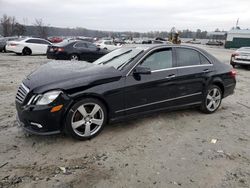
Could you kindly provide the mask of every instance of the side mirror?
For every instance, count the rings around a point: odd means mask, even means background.
[[[136,75],[143,74],[151,74],[151,69],[147,67],[145,67],[139,66],[134,69],[134,74],[138,74]]]

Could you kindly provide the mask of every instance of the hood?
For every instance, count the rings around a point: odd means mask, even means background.
[[[36,93],[39,93],[54,89],[71,90],[75,88],[82,87],[88,87],[118,80],[121,78],[121,72],[112,67],[104,65],[96,65],[91,63],[75,61],[53,61],[43,65],[29,75],[27,77],[23,82],[29,89]]]

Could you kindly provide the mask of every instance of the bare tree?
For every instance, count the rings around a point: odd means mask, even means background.
[[[11,30],[10,17],[8,17],[5,13],[1,19],[1,23],[3,30],[3,36],[6,36],[4,37],[9,36],[11,35]]]
[[[48,27],[44,25],[43,20],[41,19],[35,19],[35,23],[34,26],[36,27],[38,34],[40,38],[44,38],[44,39],[48,37]]]
[[[19,35],[17,36],[22,35],[25,33],[25,27],[17,22],[15,17],[8,16],[5,14],[4,14],[0,21],[1,24],[3,29],[3,36],[7,37],[8,36]]]
[[[24,35],[24,34],[26,31],[26,29],[24,25],[17,23],[16,23],[14,27],[14,32],[19,38],[19,36]]]

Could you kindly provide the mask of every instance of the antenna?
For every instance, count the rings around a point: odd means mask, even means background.
[[[236,22],[236,28],[238,28],[239,22],[239,17]]]

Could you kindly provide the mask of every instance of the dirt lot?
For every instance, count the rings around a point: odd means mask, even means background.
[[[206,115],[201,113],[195,109],[156,114],[148,117],[112,125],[107,125],[99,136],[89,141],[80,142],[62,135],[57,135],[48,137],[32,136],[25,134],[17,125],[15,119],[16,115],[14,101],[16,90],[23,78],[31,71],[49,61],[43,56],[26,57],[0,53],[0,99],[1,103],[0,110],[0,187],[135,187],[190,187],[194,188],[199,187],[203,188],[210,187],[216,188],[243,187],[250,187],[250,81],[250,71],[238,67],[237,87],[234,95],[224,99],[221,107],[216,114]],[[213,48],[206,48],[223,62],[228,63],[232,50]],[[218,139],[215,144],[211,143],[211,139]]]

